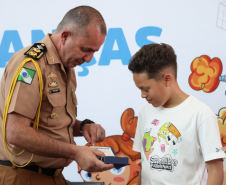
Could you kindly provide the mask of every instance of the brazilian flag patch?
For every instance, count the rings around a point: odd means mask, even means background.
[[[32,82],[36,71],[29,69],[24,67],[24,69],[23,67],[18,77],[17,81],[21,81],[25,83],[30,85]]]

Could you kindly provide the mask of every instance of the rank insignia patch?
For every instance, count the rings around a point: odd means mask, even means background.
[[[48,86],[52,88],[59,86],[57,85],[59,84],[55,81],[50,81],[52,82],[49,82]]]
[[[31,84],[35,74],[35,71],[27,68],[22,68],[22,69],[18,77],[17,81],[21,81],[30,85]]]
[[[46,48],[45,44],[39,43],[35,43],[29,50],[24,53],[24,55],[26,55],[36,60],[38,60],[47,52],[47,48]]]
[[[56,75],[51,72],[47,77],[47,78],[51,78],[51,79],[58,76],[56,76]]]

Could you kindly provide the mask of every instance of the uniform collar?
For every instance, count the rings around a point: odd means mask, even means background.
[[[55,64],[59,64],[61,65],[61,69],[65,72],[66,75],[66,72],[63,64],[60,58],[56,48],[51,39],[50,38],[51,34],[47,34],[41,42],[42,44],[43,42],[46,46],[47,50],[46,55],[47,61],[49,65]]]

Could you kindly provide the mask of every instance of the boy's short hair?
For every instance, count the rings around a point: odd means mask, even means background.
[[[146,72],[148,76],[148,79],[152,79],[159,80],[163,77],[164,74],[162,73],[165,68],[168,72],[168,70],[174,74],[176,80],[177,78],[177,63],[176,59],[177,57],[173,48],[169,45],[162,43],[160,44],[153,44],[145,45],[136,53],[134,55],[131,59],[128,67],[131,72],[136,73],[141,73]]]

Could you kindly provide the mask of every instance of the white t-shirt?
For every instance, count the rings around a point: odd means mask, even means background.
[[[192,96],[189,96],[186,100],[176,107],[170,108],[159,107],[157,109],[147,102],[141,109],[138,118],[138,124],[134,141],[133,150],[140,152],[142,161],[142,174],[141,172],[142,185],[200,185],[202,181],[205,169],[205,161],[226,157],[221,144],[219,130],[216,116],[212,111],[212,110]]]

